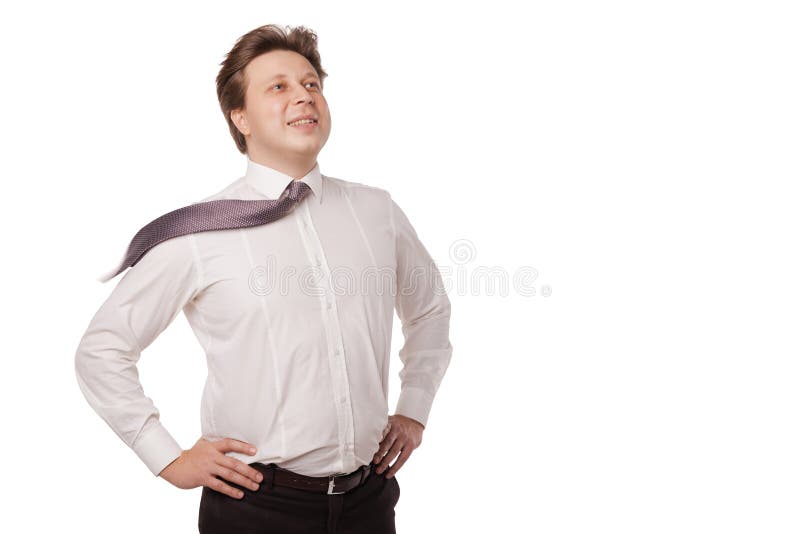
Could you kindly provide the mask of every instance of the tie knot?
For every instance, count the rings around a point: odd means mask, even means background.
[[[294,202],[298,202],[308,194],[311,190],[310,186],[306,183],[299,180],[294,180],[287,186],[286,191],[286,196]]]

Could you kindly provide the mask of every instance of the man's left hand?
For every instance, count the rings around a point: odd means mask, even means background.
[[[400,455],[386,474],[386,478],[392,478],[396,472],[400,469],[409,457],[414,449],[421,445],[424,425],[414,419],[398,414],[389,416],[385,434],[373,459],[373,463],[378,464],[374,469],[379,474],[386,470],[398,454]]]

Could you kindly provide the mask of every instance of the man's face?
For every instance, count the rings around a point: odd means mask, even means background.
[[[300,161],[307,160],[314,161],[329,137],[331,126],[331,120],[327,103],[322,93],[320,81],[314,69],[305,57],[293,51],[277,50],[256,56],[246,67],[244,72],[248,81],[245,97],[245,109],[232,111],[232,119],[247,140],[249,158],[276,161],[288,159]],[[289,125],[291,121],[311,115],[317,121],[313,124]]]

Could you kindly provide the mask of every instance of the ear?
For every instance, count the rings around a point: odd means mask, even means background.
[[[249,124],[244,113],[242,109],[235,109],[230,112],[230,116],[232,121],[237,128],[242,134],[246,136],[250,134]]]

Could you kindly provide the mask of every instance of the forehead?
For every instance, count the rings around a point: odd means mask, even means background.
[[[283,75],[291,77],[299,77],[304,76],[308,73],[316,74],[309,61],[302,55],[293,51],[281,50],[275,50],[260,55],[251,60],[248,64],[245,69],[248,78],[254,82],[266,81],[271,79],[278,75]]]

